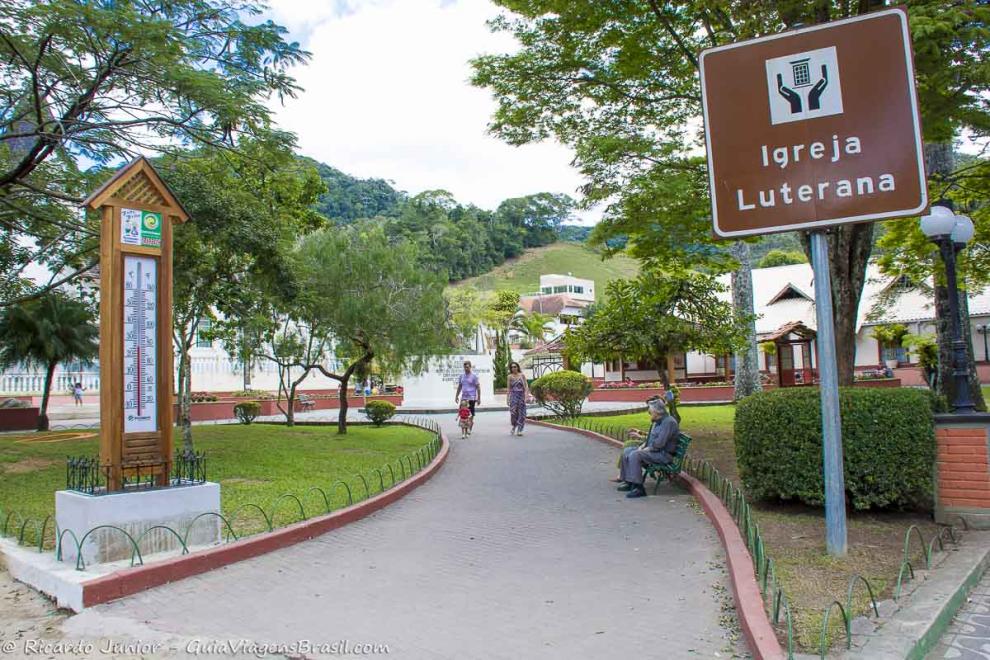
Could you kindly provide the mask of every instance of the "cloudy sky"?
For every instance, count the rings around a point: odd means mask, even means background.
[[[487,91],[470,86],[470,59],[478,54],[511,51],[515,45],[510,36],[491,34],[484,22],[499,10],[486,0],[270,0],[273,19],[290,30],[290,36],[313,54],[309,64],[292,72],[305,92],[276,110],[280,125],[298,134],[301,152],[355,176],[384,178],[412,194],[431,189],[446,188],[460,201],[492,209],[503,199],[542,191],[574,193],[581,179],[570,165],[571,150],[551,143],[512,148],[485,132],[495,105]]]

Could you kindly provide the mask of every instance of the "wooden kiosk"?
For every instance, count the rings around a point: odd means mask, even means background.
[[[127,164],[83,202],[86,208],[101,212],[100,329],[100,457],[83,486],[70,481],[65,490],[56,492],[55,512],[58,529],[72,532],[74,539],[87,539],[81,548],[63,543],[61,560],[72,562],[80,550],[86,565],[128,558],[138,540],[142,554],[176,550],[176,530],[181,530],[189,546],[209,545],[220,541],[219,520],[201,514],[220,511],[220,485],[205,481],[205,475],[189,479],[173,471],[172,226],[190,218],[148,161],[142,157]]]

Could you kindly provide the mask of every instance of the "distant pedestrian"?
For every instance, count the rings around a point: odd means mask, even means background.
[[[83,393],[84,389],[81,382],[75,382],[72,388],[72,394],[74,399],[75,405],[80,406],[83,404]]]
[[[472,419],[475,416],[476,406],[480,404],[480,385],[479,380],[476,374],[472,372],[472,363],[466,360],[463,364],[464,373],[459,376],[457,389],[455,395],[455,403],[463,400],[467,400]]]
[[[509,366],[509,373],[507,381],[508,391],[508,404],[510,413],[511,435],[522,436],[525,424],[526,414],[526,401],[529,396],[528,383],[517,362],[511,362]]]

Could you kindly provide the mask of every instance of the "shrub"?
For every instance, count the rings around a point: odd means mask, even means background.
[[[257,400],[264,400],[274,398],[271,394],[263,390],[251,389],[243,390],[233,392],[230,394],[231,398],[246,398]]]
[[[906,326],[899,323],[894,324],[875,326],[872,332],[873,338],[883,345],[890,347],[900,347],[905,337],[910,334]]]
[[[244,424],[249,424],[261,413],[261,406],[259,402],[255,401],[245,401],[236,404],[233,409],[234,413],[238,420]]]
[[[583,404],[593,389],[591,381],[580,373],[572,371],[559,371],[547,374],[535,380],[531,386],[531,392],[539,404],[546,408],[556,415],[568,418],[576,417],[580,414]]]
[[[193,392],[189,394],[191,403],[214,402],[218,401],[218,396],[205,392]]]
[[[372,400],[365,403],[365,413],[369,420],[376,426],[380,426],[386,421],[395,415],[396,406],[390,402],[382,400]]]
[[[936,456],[931,396],[923,390],[849,387],[840,389],[846,498],[855,510],[886,507],[930,506],[933,493],[933,468]],[[812,505],[822,505],[824,501],[820,401],[818,388],[790,388],[754,394],[737,404],[735,423],[735,445],[740,474],[748,494],[761,499],[795,500]]]

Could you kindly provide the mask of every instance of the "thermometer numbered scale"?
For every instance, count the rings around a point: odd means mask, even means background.
[[[124,382],[124,433],[157,431],[157,410],[158,406],[157,385],[158,360],[157,355],[157,315],[158,311],[157,260],[152,257],[129,256],[124,257],[123,334]]]

